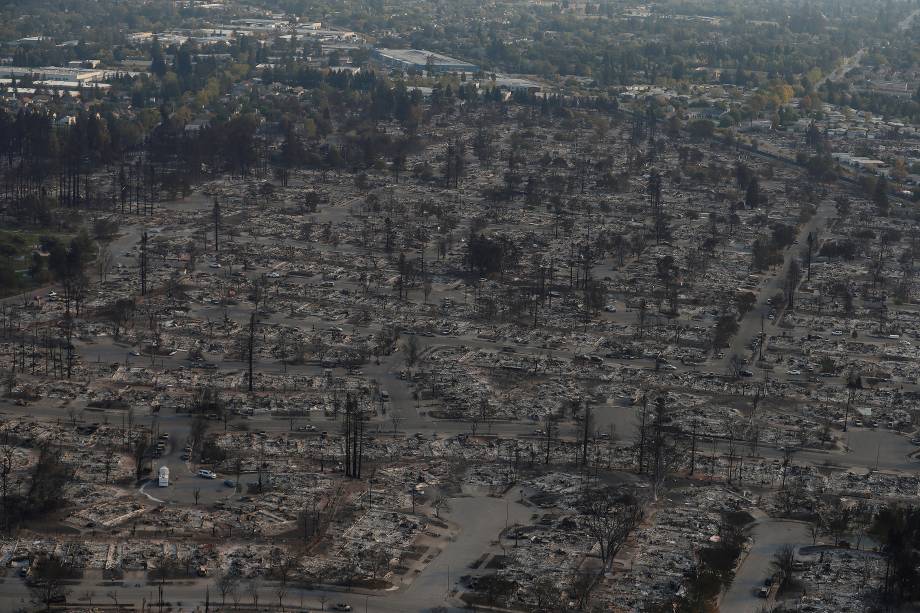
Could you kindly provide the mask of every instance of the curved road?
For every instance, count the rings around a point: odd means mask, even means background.
[[[720,602],[720,610],[725,613],[760,613],[768,602],[757,596],[757,592],[768,576],[772,574],[771,563],[774,555],[784,545],[800,546],[811,543],[808,526],[804,522],[764,519],[754,525],[751,535],[754,541],[753,545],[737,573],[728,591]]]

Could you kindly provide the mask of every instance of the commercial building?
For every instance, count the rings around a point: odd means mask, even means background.
[[[413,69],[420,71],[430,69],[436,72],[458,72],[475,73],[479,71],[479,66],[437,53],[424,50],[410,49],[375,49],[374,56],[377,60],[391,67],[407,71]]]
[[[33,80],[40,80],[46,82],[69,82],[81,85],[103,81],[105,74],[104,70],[90,69],[78,67],[32,67],[10,66],[0,66],[0,78],[14,79],[18,80],[27,77]]]
[[[510,76],[498,75],[494,80],[494,84],[501,89],[515,93],[528,93],[535,94],[541,91],[543,87],[541,84],[526,78]]]

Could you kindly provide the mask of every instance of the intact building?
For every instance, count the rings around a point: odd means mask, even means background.
[[[475,73],[479,71],[479,66],[437,53],[423,50],[411,49],[376,49],[373,54],[377,60],[389,66],[406,71],[413,69],[420,71],[424,71],[429,68],[435,72],[458,72]]]
[[[84,85],[101,81],[105,74],[103,70],[88,69],[77,67],[32,67],[10,66],[0,66],[0,78],[19,79],[25,77],[50,82],[70,82]]]

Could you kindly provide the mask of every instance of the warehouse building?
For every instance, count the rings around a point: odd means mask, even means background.
[[[70,82],[82,85],[102,81],[105,74],[103,70],[89,69],[78,67],[33,67],[11,66],[0,66],[0,77],[19,80],[25,77],[35,80],[51,82]]]
[[[389,66],[406,71],[413,69],[423,72],[429,68],[435,72],[458,72],[475,73],[479,71],[479,67],[473,64],[459,60],[440,54],[424,50],[410,49],[376,49],[374,55],[377,60]]]

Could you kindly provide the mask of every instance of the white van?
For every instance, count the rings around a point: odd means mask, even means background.
[[[169,487],[169,470],[167,466],[161,466],[158,472],[158,483],[159,487]]]

